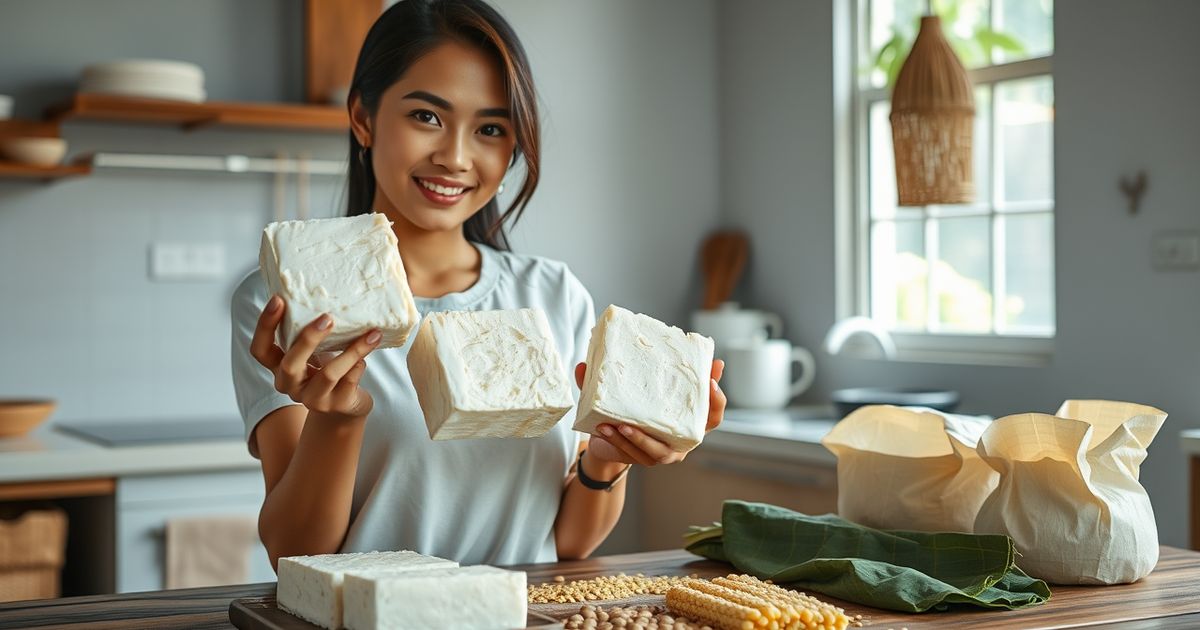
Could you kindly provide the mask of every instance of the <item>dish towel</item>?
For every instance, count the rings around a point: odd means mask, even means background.
[[[945,609],[953,605],[968,605],[985,608],[1016,609],[1046,602],[1052,594],[1045,582],[1029,577],[1015,565],[1015,545],[1008,536],[878,530],[852,523],[834,515],[812,516],[766,504],[728,500],[723,505],[722,522],[712,527],[694,527],[685,537],[688,551],[707,558],[732,563],[739,571],[791,586],[882,609],[910,612]]]
[[[232,515],[228,516],[200,516],[169,519],[165,527],[166,589],[213,586],[245,583],[248,579],[250,551],[257,540],[257,517],[249,515]]]

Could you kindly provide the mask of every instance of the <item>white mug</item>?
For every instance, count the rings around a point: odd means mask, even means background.
[[[758,339],[739,342],[727,347],[724,355],[725,369],[720,385],[727,397],[730,407],[757,409],[782,409],[794,398],[808,389],[815,379],[815,361],[812,354],[803,347],[794,346],[786,339]],[[795,363],[801,367],[798,379],[792,380],[792,367]]]
[[[736,302],[724,302],[715,309],[694,311],[691,320],[691,330],[714,339],[716,358],[724,358],[726,349],[738,343],[761,337],[778,337],[782,335],[782,319],[774,313],[748,309],[740,309]]]

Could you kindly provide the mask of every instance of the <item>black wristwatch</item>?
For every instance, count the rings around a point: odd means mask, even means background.
[[[632,465],[627,465],[625,469],[611,481],[601,481],[592,479],[585,474],[582,464],[582,458],[587,449],[585,449],[580,452],[575,466],[577,475],[580,482],[584,487],[594,490],[602,490],[611,492],[613,486],[627,475]]]

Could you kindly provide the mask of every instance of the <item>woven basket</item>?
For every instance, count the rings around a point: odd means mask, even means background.
[[[934,16],[922,17],[919,33],[898,75],[892,95],[890,120],[892,127],[899,206],[969,203],[974,199],[972,147],[975,110],[973,88],[963,66],[942,33],[940,19]]]
[[[60,572],[64,561],[67,525],[66,514],[60,507],[39,507],[21,512],[7,511],[0,515],[0,601],[14,601],[58,597],[60,593]]]

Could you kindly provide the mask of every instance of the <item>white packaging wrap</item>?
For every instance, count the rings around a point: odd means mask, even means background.
[[[996,420],[984,433],[977,448],[982,459],[999,473],[999,484],[982,505],[975,522],[976,533],[1001,533],[1012,537],[1021,556],[1018,565],[1030,575],[1058,584],[1117,584],[1137,581],[1151,572],[1158,561],[1159,547],[1156,523],[1150,499],[1139,481],[1139,470],[1147,449],[1168,415],[1161,410],[1139,404],[1097,400],[1067,400],[1054,416],[1034,413],[1016,414]]]
[[[981,460],[975,449],[979,437],[989,424],[989,418],[949,414],[923,407],[897,407],[889,405],[872,405],[859,408],[838,423],[821,443],[838,457],[838,512],[841,517],[873,528],[927,531],[948,531],[971,532],[980,505],[996,485],[999,475]]]

